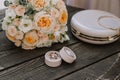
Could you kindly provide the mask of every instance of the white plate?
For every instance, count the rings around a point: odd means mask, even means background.
[[[72,33],[78,38],[83,41],[90,43],[97,44],[105,44],[113,42],[117,40],[118,40],[119,36],[119,35],[120,19],[112,14],[104,11],[96,10],[83,10],[85,11],[81,11],[77,13],[72,17],[71,24]]]

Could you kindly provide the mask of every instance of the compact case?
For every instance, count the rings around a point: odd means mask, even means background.
[[[85,11],[81,11],[77,13],[72,17],[71,22],[71,28],[73,35],[77,37],[79,39],[86,42],[94,44],[104,44],[111,43],[119,39],[120,35],[120,19],[112,14],[104,11],[96,10],[83,10]]]

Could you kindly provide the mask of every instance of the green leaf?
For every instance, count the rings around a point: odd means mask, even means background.
[[[32,13],[33,15],[35,11],[31,8],[30,7],[26,13],[29,17]]]
[[[7,0],[4,1],[4,6],[8,7],[10,4],[11,3]]]
[[[22,5],[27,5],[27,1],[25,0],[19,0],[19,4]]]

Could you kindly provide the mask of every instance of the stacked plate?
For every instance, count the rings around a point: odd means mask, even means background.
[[[77,13],[72,17],[71,22],[71,26],[72,26],[71,28],[73,35],[77,37],[79,39],[85,42],[91,43],[94,44],[106,44],[111,43],[119,39],[120,35],[120,19],[114,15],[110,13],[104,11],[96,10],[83,10],[85,11],[81,11]]]

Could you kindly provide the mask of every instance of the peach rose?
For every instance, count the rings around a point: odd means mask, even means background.
[[[13,20],[13,24],[16,26],[19,26],[20,24],[20,20],[21,19],[17,18]]]
[[[22,31],[18,31],[16,34],[15,38],[21,40],[23,39],[24,35],[24,34]]]
[[[22,42],[20,40],[16,40],[15,43],[16,46],[19,47],[20,47]]]
[[[7,30],[7,32],[9,35],[14,37],[17,33],[17,30],[15,26],[9,26]]]
[[[17,41],[16,40],[16,38],[15,37],[10,35],[6,32],[6,35],[9,40],[13,42]]]
[[[38,32],[39,39],[37,45],[37,47],[41,47],[45,46],[43,47],[51,45],[51,40],[49,40],[49,38],[47,34],[43,34],[40,32]]]
[[[37,44],[38,40],[38,36],[36,31],[34,29],[33,31],[26,33],[23,41],[25,45],[30,46],[35,46]]]
[[[67,10],[61,10],[60,13],[59,20],[60,24],[65,25],[67,24],[68,16]]]
[[[48,35],[46,34],[44,34],[38,31],[37,33],[39,37],[39,40],[44,41],[48,40]]]
[[[60,25],[56,24],[54,28],[54,30],[55,32],[60,30]]]
[[[22,48],[26,50],[31,50],[37,48],[33,46],[28,46],[24,44],[22,44]]]
[[[61,9],[62,8],[66,8],[65,5],[64,1],[63,0],[59,0],[57,3],[57,8]]]
[[[59,11],[55,8],[52,8],[51,11],[51,15],[56,18],[58,18],[60,14],[59,15]]]
[[[55,20],[51,15],[47,14],[44,12],[40,12],[36,14],[34,18],[35,20],[35,24],[38,29],[39,30],[41,31],[39,32],[46,33],[50,33],[54,31]]]
[[[21,5],[18,5],[15,9],[16,14],[19,16],[23,16],[25,12],[25,7]]]
[[[32,2],[31,2],[34,8],[38,11],[49,5],[49,1],[51,0],[32,0]]]

